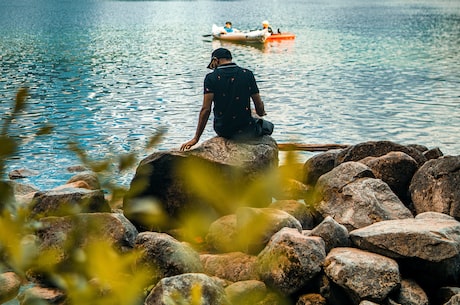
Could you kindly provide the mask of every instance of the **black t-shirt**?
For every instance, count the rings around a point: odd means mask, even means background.
[[[205,77],[204,84],[204,94],[210,93],[214,93],[214,106],[213,110],[214,116],[214,129],[218,135],[228,138],[253,132],[255,127],[251,113],[250,100],[251,95],[259,93],[259,91],[252,71],[239,67],[233,63],[220,66]]]

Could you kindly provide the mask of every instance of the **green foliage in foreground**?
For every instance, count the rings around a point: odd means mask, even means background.
[[[10,184],[0,180],[0,272],[13,271],[25,280],[36,271],[47,276],[47,282],[65,292],[67,299],[66,304],[81,304],[122,305],[141,304],[154,283],[150,282],[153,277],[150,270],[136,268],[136,262],[141,254],[134,250],[127,253],[120,253],[108,241],[101,237],[97,226],[85,228],[84,232],[74,232],[68,237],[65,251],[70,258],[62,265],[62,253],[58,250],[49,249],[45,251],[40,248],[35,233],[42,225],[39,221],[31,219],[28,207],[16,206]],[[246,193],[236,199],[234,194],[227,192],[225,187],[217,187],[222,181],[210,181],[209,177],[216,177],[216,173],[209,173],[200,169],[198,164],[190,164],[191,168],[185,168],[184,173],[194,189],[210,201],[215,202],[213,208],[222,212],[229,206],[246,206],[277,186],[281,180],[292,175],[288,166],[279,173],[269,173],[262,179],[255,181],[251,186],[246,188]],[[113,183],[110,178],[117,175],[121,172],[133,169],[140,161],[134,153],[124,154],[102,160],[93,160],[74,142],[69,142],[69,149],[77,155],[84,166],[99,176],[103,188],[111,194],[109,205],[113,206],[125,196],[127,190]],[[19,89],[11,112],[2,118],[0,134],[0,176],[5,177],[6,162],[17,152],[21,140],[9,136],[9,129],[26,109],[27,89]],[[191,241],[198,236],[202,236],[208,228],[209,216],[206,212],[198,212],[183,219],[185,238]],[[172,294],[166,302],[171,305],[188,304],[201,305],[201,287],[193,287],[188,301]],[[151,150],[161,139],[165,130],[160,130],[157,134],[153,135],[146,145],[145,150]],[[53,132],[53,126],[44,124],[31,137],[39,137],[46,136]],[[294,154],[289,154],[286,161],[287,164],[296,164],[297,160]],[[81,234],[85,234],[86,242],[84,246],[77,246]],[[217,186],[210,189],[210,185]]]
[[[151,276],[148,270],[135,270],[135,263],[139,255],[139,252],[120,253],[107,241],[99,237],[99,231],[97,227],[91,228],[86,232],[88,241],[84,247],[75,248],[72,241],[77,239],[78,231],[74,236],[70,236],[67,245],[71,264],[61,265],[58,251],[49,250],[45,251],[39,249],[39,245],[34,234],[41,225],[40,221],[30,220],[28,208],[15,205],[11,188],[9,184],[3,181],[0,184],[0,272],[13,271],[25,280],[31,270],[38,270],[42,273],[50,275],[48,282],[66,293],[68,304],[141,304],[145,295],[144,287],[148,287]],[[2,127],[0,133],[0,172],[1,178],[5,176],[6,163],[16,152],[20,144],[20,140],[9,136],[10,127],[26,109],[27,89],[23,88],[18,91],[12,111],[2,118]],[[93,161],[80,149],[76,143],[69,143],[69,149],[73,151],[78,155],[85,166],[102,177],[109,177],[114,164],[118,164],[117,171],[125,171],[138,163],[133,153],[120,156],[115,160]],[[124,189],[108,182],[102,187],[112,194],[111,200],[116,201],[123,197]],[[32,137],[45,136],[53,131],[52,125],[42,125]],[[149,141],[147,148],[153,147],[160,139],[162,134],[158,133]]]

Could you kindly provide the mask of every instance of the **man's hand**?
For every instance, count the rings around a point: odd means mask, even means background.
[[[182,151],[188,150],[198,142],[198,140],[194,138],[193,139],[183,144],[182,145],[180,149]]]

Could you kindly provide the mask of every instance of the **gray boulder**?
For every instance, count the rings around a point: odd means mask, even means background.
[[[201,254],[200,259],[203,265],[205,273],[209,275],[214,276],[233,282],[253,280],[258,280],[259,278],[256,268],[257,257],[255,256],[240,252],[230,252],[232,253],[216,254]]]
[[[325,187],[329,187],[332,190],[338,191],[346,185],[355,181],[362,178],[376,178],[372,171],[369,167],[359,162],[347,162],[334,168],[330,171],[320,177],[318,180],[316,187],[317,190],[322,191]]]
[[[244,207],[238,209],[236,214],[227,215],[220,218],[215,221],[210,225],[206,237],[206,241],[210,249],[216,250],[220,252],[242,252],[250,254],[257,254],[262,250],[273,235],[281,229],[285,227],[295,228],[301,233],[302,227],[299,221],[292,215],[284,211],[273,208],[256,208]]]
[[[310,294],[305,294],[300,296],[297,301],[295,305],[327,305],[327,301],[324,297],[319,294],[315,293],[308,293]]]
[[[402,201],[408,203],[410,202],[409,195],[409,187],[412,177],[419,167],[416,161],[411,157],[405,153],[401,152],[390,152],[390,153],[377,157],[368,157],[361,160],[360,161],[371,169],[377,179],[382,179],[400,199]]]
[[[460,252],[460,222],[454,220],[432,219],[424,218],[426,219],[407,219],[382,221],[350,232],[350,237],[352,241],[358,248],[388,256],[394,258],[419,258],[427,261],[438,262],[458,256]]]
[[[437,147],[432,149],[424,151],[423,154],[427,159],[427,160],[436,159],[442,157],[444,155],[442,151]]]
[[[238,243],[237,228],[237,217],[235,214],[232,214],[221,217],[213,222],[209,227],[208,232],[206,236],[206,242],[208,246],[211,250],[215,250],[222,253],[240,251],[241,247]]]
[[[249,141],[242,142],[234,141],[220,137],[215,137],[203,142],[201,145],[196,148],[189,151],[188,152],[192,155],[198,156],[205,159],[238,167],[251,177],[256,178],[258,174],[262,173],[269,169],[278,168],[278,149],[276,141],[271,136],[262,136],[264,137]]]
[[[413,217],[411,213],[391,190],[386,183],[379,179],[372,179],[374,176],[370,168],[361,163],[355,162],[346,162],[336,167],[331,171],[321,176],[316,186],[317,191],[316,200],[316,207],[319,213],[324,217],[331,216],[339,223],[345,226],[350,231],[354,229],[364,227],[376,222],[384,220],[412,218]]]
[[[62,189],[40,192],[35,193],[31,206],[31,217],[37,218],[51,216],[63,216],[81,213],[111,212],[111,208],[105,199],[103,190],[89,190],[81,188],[66,188]]]
[[[428,161],[415,173],[410,186],[410,191],[415,211],[419,213],[430,211],[444,213],[452,216],[456,218],[460,218],[460,156],[446,156],[441,158]]]
[[[392,297],[396,303],[400,304],[409,305],[429,305],[430,303],[427,295],[420,285],[415,281],[411,279],[401,279],[401,285],[395,297]]]
[[[180,226],[181,218],[200,210],[211,218],[233,213],[240,206],[266,206],[272,201],[269,193],[253,191],[254,195],[248,200],[247,195],[256,180],[260,179],[262,175],[278,167],[278,150],[276,142],[270,136],[264,136],[256,141],[246,142],[237,142],[219,137],[212,138],[195,149],[183,152],[178,151],[156,152],[141,161],[131,182],[130,189],[124,200],[123,207],[125,215],[141,230],[166,229]],[[160,210],[169,220],[165,222],[150,216],[151,210],[156,211]],[[221,193],[209,191],[210,184]]]
[[[136,267],[141,269],[148,268],[153,271],[153,282],[155,283],[162,278],[187,273],[198,273],[203,272],[203,267],[200,260],[199,254],[192,248],[186,244],[178,241],[169,235],[164,233],[148,232],[142,232],[136,237],[135,244],[135,248],[141,251],[141,256],[137,262]]]
[[[245,305],[254,305],[258,304],[263,301],[266,296],[269,292],[266,286],[263,282],[255,280],[247,280],[245,281],[240,281],[232,284],[225,288],[228,297],[232,304]]]
[[[56,288],[51,288],[45,287],[36,286],[25,289],[19,293],[18,297],[19,303],[22,305],[50,304],[57,305],[64,305],[68,303],[67,298],[64,292]]]
[[[31,193],[34,193],[40,190],[34,186],[33,185],[20,183],[14,180],[10,181],[7,181],[7,182],[12,188],[15,196],[20,195],[27,195]]]
[[[313,209],[312,209],[304,203],[296,200],[279,200],[274,202],[267,207],[271,208],[278,209],[286,212],[293,216],[300,222],[302,229],[310,229],[314,227],[316,223],[318,217]]]
[[[335,248],[327,256],[324,263],[324,270],[327,276],[335,283],[344,288],[352,300],[354,304],[358,304],[363,300],[370,300],[380,302],[386,298],[391,292],[399,286],[401,278],[397,262],[390,258],[377,254],[353,248]]]
[[[128,252],[134,248],[135,243],[135,239],[138,233],[136,229],[122,214],[116,213],[88,213],[62,217],[48,217],[40,219],[41,225],[36,233],[39,245],[39,251],[45,251],[54,250],[56,255],[56,263],[64,263],[75,248],[84,247],[88,244],[90,240],[94,241],[101,240],[110,243],[115,248],[122,253]]]
[[[428,147],[424,145],[415,143],[411,143],[413,144],[408,144],[407,147],[416,149],[417,150],[423,153],[427,151],[428,151]]]
[[[349,232],[346,227],[336,222],[331,216],[327,216],[320,224],[307,233],[309,234],[307,235],[320,237],[324,240],[326,253],[327,253],[334,248],[339,247],[346,247],[350,246]]]
[[[0,303],[2,304],[12,299],[17,296],[18,293],[21,286],[21,279],[16,273],[12,272],[6,272],[1,274],[0,275]]]
[[[291,228],[285,228],[274,234],[265,248],[258,256],[257,268],[261,279],[270,287],[287,295],[297,292],[306,285],[310,283],[314,277],[320,273],[322,264],[325,257],[324,241],[318,237],[308,237]]]
[[[2,206],[6,206],[11,205],[15,207],[26,207],[30,205],[36,192],[40,190],[33,185],[20,183],[14,179],[9,181],[3,182],[0,185],[0,191],[3,195],[0,200],[3,202]]]
[[[358,161],[363,159],[367,157],[379,157],[394,151],[399,151],[407,154],[413,158],[418,164],[420,166],[428,160],[426,158],[421,151],[411,146],[407,146],[396,143],[389,141],[370,141],[357,144],[344,149],[339,152],[336,159],[336,166],[345,162],[354,161]]]
[[[307,185],[314,186],[316,185],[318,179],[324,174],[332,170],[335,166],[335,161],[337,157],[339,150],[332,150],[323,153],[317,154],[308,159],[304,164],[303,169],[303,177],[302,182]]]
[[[320,283],[319,291],[322,296],[327,300],[327,304],[340,305],[347,305],[354,304],[350,297],[347,293],[344,288],[335,283],[330,279],[329,279],[323,271],[319,278],[320,280],[319,285]]]
[[[89,171],[89,168],[83,165],[71,165],[66,168],[67,171],[71,173]]]
[[[308,198],[312,191],[311,187],[295,179],[289,178],[281,179],[278,183],[272,196],[278,200],[292,200]]]
[[[357,247],[398,259],[401,268],[408,277],[415,278],[424,287],[432,288],[459,283],[460,263],[460,221],[438,218],[423,218],[421,219],[411,219],[384,221],[350,232],[351,240]]]
[[[8,175],[10,179],[15,180],[15,179],[19,179],[28,178],[29,177],[38,175],[39,173],[38,171],[25,168],[21,168],[23,169],[17,169],[10,171]]]
[[[101,185],[98,177],[96,173],[89,171],[83,171],[85,172],[80,172],[71,177],[65,184],[69,184],[80,181],[84,181],[88,186],[90,190],[96,190],[101,189]]]
[[[200,294],[198,303],[201,305],[231,305],[231,304],[222,285],[217,281],[207,275],[199,273],[188,273],[164,278],[155,286],[145,300],[144,305],[158,305],[181,304],[195,304],[197,292]],[[191,300],[195,297],[195,301]]]
[[[443,305],[460,305],[460,294],[455,294],[457,295],[452,296],[448,302]]]
[[[237,239],[242,251],[251,254],[256,254],[260,252],[274,234],[283,228],[287,227],[296,229],[299,233],[302,232],[302,227],[299,221],[294,217],[288,213],[281,210],[269,208],[256,208],[244,207],[238,209],[236,213]]]

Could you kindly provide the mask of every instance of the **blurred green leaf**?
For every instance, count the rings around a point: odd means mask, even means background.
[[[143,303],[145,288],[151,285],[151,270],[134,268],[139,254],[136,250],[122,253],[114,248],[110,241],[102,239],[99,235],[101,231],[99,224],[85,226],[84,230],[78,229],[64,238],[61,245],[45,249],[41,248],[41,242],[36,234],[43,224],[30,218],[30,207],[17,207],[11,189],[6,182],[0,185],[0,266],[11,269],[25,278],[25,274],[33,270],[64,291],[67,297],[66,304],[134,305]],[[68,149],[77,155],[85,167],[100,175],[117,176],[110,171],[116,170],[126,170],[136,165],[137,159],[134,152],[116,157],[108,157],[101,161],[91,159],[83,148],[76,142],[69,141]],[[8,135],[9,127],[14,121],[16,115],[25,110],[28,91],[25,87],[17,92],[12,114],[7,114],[2,120],[2,129],[0,135],[0,174],[3,174],[6,160],[18,150],[19,141]],[[149,217],[155,218],[155,221],[165,221],[164,211],[160,207],[150,204],[136,206],[141,209],[149,208]],[[126,189],[107,182],[102,186],[107,188],[114,201],[120,201],[126,194]],[[32,135],[23,134],[24,138],[30,139],[36,136],[50,135],[55,127],[50,124],[44,124]],[[149,150],[160,141],[165,131],[161,130],[150,138],[147,146]],[[43,304],[47,302],[37,299],[27,299],[29,304]],[[73,211],[63,211],[66,216]],[[14,209],[4,208],[15,205]],[[83,246],[80,242],[87,239]]]
[[[28,94],[28,89],[26,88],[20,88],[17,93],[14,107],[14,112],[15,114],[25,109],[26,105],[26,101]]]
[[[157,145],[162,140],[165,133],[166,133],[166,129],[162,128],[160,128],[156,134],[155,134],[151,137],[150,138],[146,146],[147,149],[150,149]]]
[[[234,198],[235,194],[232,186],[226,185],[229,181],[222,176],[217,168],[214,167],[207,162],[196,158],[188,158],[180,168],[180,174],[187,178],[185,180],[189,187],[189,188],[198,194],[210,204],[218,211],[224,214],[229,213],[229,208],[234,204],[235,200]],[[233,180],[236,182],[237,178]]]
[[[128,169],[131,168],[136,165],[137,159],[135,154],[133,153],[129,153],[131,154],[125,154],[120,156],[119,159],[119,164],[118,168],[120,172]]]
[[[37,131],[36,135],[39,136],[51,134],[54,128],[54,126],[50,124],[47,124],[43,126]]]
[[[0,135],[0,158],[2,159],[6,158],[16,152],[17,148],[17,144],[14,140],[14,139],[9,137],[5,135]]]
[[[112,164],[112,161],[110,160],[103,160],[99,161],[96,161],[88,162],[88,164],[87,164],[93,172],[98,173],[105,172],[109,170]]]
[[[79,158],[82,162],[83,164],[87,165],[88,161],[89,162],[86,152],[78,146],[78,143],[71,141],[69,141],[68,144],[69,150],[75,153]]]

